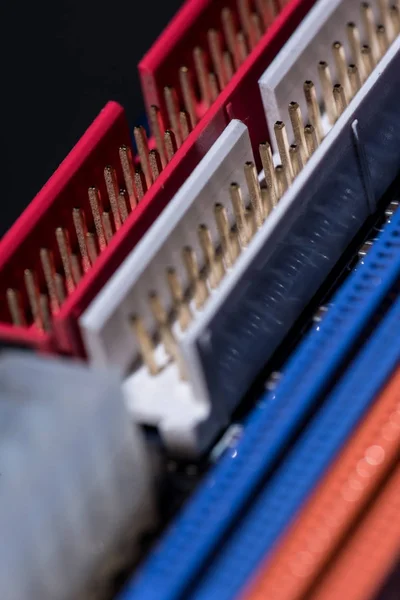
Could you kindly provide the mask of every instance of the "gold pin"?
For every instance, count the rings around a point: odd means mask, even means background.
[[[375,65],[373,57],[370,46],[368,45],[363,45],[361,51],[362,59],[364,67],[364,70],[366,78],[370,75],[373,70]]]
[[[192,316],[190,309],[185,299],[182,287],[177,276],[176,270],[172,267],[167,269],[167,279],[172,298],[173,298],[175,308],[180,326],[181,330],[185,331],[191,322]]]
[[[268,188],[272,206],[276,206],[278,201],[277,192],[276,180],[275,175],[275,169],[272,154],[271,148],[269,142],[264,143],[260,144],[259,149],[260,156],[262,164],[264,170],[264,174],[267,187]]]
[[[232,267],[240,253],[240,248],[237,237],[231,230],[226,209],[221,203],[217,203],[214,208],[215,217],[218,231],[219,233],[221,246],[225,263],[227,267]]]
[[[11,288],[8,288],[6,293],[8,306],[11,318],[13,325],[22,327],[26,326],[26,322],[24,312],[22,308],[21,296],[19,291]]]
[[[164,144],[164,128],[160,111],[158,107],[154,105],[152,105],[149,110],[149,115],[150,127],[154,138],[156,143],[156,146],[160,156],[163,169],[167,163]],[[128,194],[129,190],[127,186]]]
[[[217,78],[215,74],[211,72],[210,74],[209,72],[209,83],[210,91],[212,102],[215,102],[218,97],[219,93]]]
[[[181,138],[179,124],[179,106],[177,97],[175,89],[168,86],[164,88],[164,94],[170,127],[173,131],[175,135],[176,141],[178,148],[181,144]],[[166,153],[168,158],[168,150],[166,147]]]
[[[255,4],[257,8],[258,13],[262,18],[264,26],[265,31],[272,22],[276,15],[276,11],[275,7],[274,0],[255,0]]]
[[[108,211],[104,211],[102,215],[102,220],[105,236],[105,237],[108,244],[111,240],[113,236],[113,231],[112,227],[111,216],[109,212]]]
[[[116,175],[114,168],[108,165],[104,170],[104,176],[111,209],[113,215],[116,232],[121,226],[121,221],[119,212],[118,207],[118,186],[117,182]]]
[[[303,165],[302,155],[299,146],[296,144],[292,144],[289,151],[293,171],[294,177],[294,178],[297,177],[303,168],[304,164]]]
[[[274,205],[273,204],[271,199],[270,190],[265,186],[263,186],[259,189],[261,189],[261,194],[264,212],[265,218],[269,215],[272,210]]]
[[[56,229],[56,238],[60,254],[65,276],[66,285],[68,293],[71,293],[75,289],[75,285],[72,272],[71,259],[71,252],[68,234],[66,230],[60,227]]]
[[[238,233],[242,247],[246,247],[249,243],[251,239],[252,235],[251,230],[248,224],[245,213],[245,207],[244,205],[240,187],[238,184],[233,182],[230,186],[230,196],[235,216]]]
[[[314,152],[315,152],[318,146],[318,141],[315,129],[312,124],[307,124],[305,127],[305,134],[308,151],[309,156],[311,157]]]
[[[304,84],[304,93],[307,105],[309,120],[315,131],[317,138],[318,144],[322,140],[323,136],[320,111],[316,95],[315,87],[313,81],[307,80]]]
[[[173,157],[177,150],[177,145],[175,136],[173,131],[168,129],[165,133],[165,144],[168,161],[171,161]]]
[[[364,28],[366,36],[368,40],[368,45],[370,46],[374,62],[378,61],[379,53],[379,49],[376,34],[376,28],[374,16],[371,6],[368,2],[361,2],[361,15]]]
[[[126,190],[122,189],[120,189],[118,197],[118,205],[121,218],[123,224],[129,216],[128,207],[128,203],[126,198],[127,194]]]
[[[76,254],[71,254],[71,265],[72,275],[75,283],[77,286],[80,280],[81,280],[82,276],[81,266],[79,258]]]
[[[83,211],[79,208],[73,208],[73,220],[78,242],[79,247],[82,259],[83,269],[86,273],[91,267],[86,241],[86,232],[87,230]]]
[[[308,159],[307,158],[307,150],[305,138],[304,133],[304,126],[300,107],[297,102],[291,102],[289,105],[289,116],[290,118],[296,145],[298,146],[304,160]]]
[[[52,322],[51,321],[51,315],[49,306],[49,302],[48,298],[46,294],[41,294],[39,298],[40,314],[41,312],[42,317],[43,327],[44,331],[50,331]]]
[[[236,40],[236,30],[235,26],[232,12],[229,8],[225,7],[221,13],[221,18],[224,35],[226,42],[227,47],[234,60],[235,70],[240,66],[240,58],[238,54]]]
[[[107,244],[104,232],[101,213],[100,210],[100,198],[98,190],[94,187],[90,187],[88,190],[88,195],[92,213],[93,216],[93,220],[96,232],[100,250],[101,252],[105,249]]]
[[[149,149],[147,137],[145,130],[143,126],[139,126],[134,128],[134,137],[136,144],[141,166],[145,176],[146,181],[147,189],[149,189],[152,183],[152,177],[149,160]]]
[[[390,20],[389,9],[388,0],[378,0],[379,9],[380,13],[380,21],[384,26],[386,30],[388,30],[390,26]]]
[[[43,272],[49,296],[50,300],[51,308],[51,312],[54,313],[59,310],[60,306],[55,283],[55,272],[54,259],[52,254],[49,250],[45,248],[40,248],[40,258]]]
[[[254,46],[258,44],[258,43],[261,39],[263,34],[263,31],[261,22],[260,18],[258,14],[254,12],[250,15],[252,34],[252,38],[254,41]]]
[[[397,5],[393,5],[389,7],[389,12],[392,25],[392,36],[391,41],[393,41],[400,33],[400,10],[398,6]]]
[[[256,169],[254,163],[250,161],[245,163],[244,170],[245,175],[251,203],[253,209],[256,225],[258,229],[262,226],[264,218],[264,213],[262,200],[260,188]]]
[[[137,166],[135,170],[135,179],[134,177],[136,193],[139,202],[142,200],[147,191],[147,188],[145,176],[141,167],[142,166]]]
[[[362,85],[361,82],[359,71],[356,65],[351,63],[348,67],[348,74],[352,93],[352,97],[354,97],[357,93]]]
[[[131,324],[136,338],[143,363],[145,364],[151,375],[155,375],[160,371],[156,363],[154,355],[154,347],[153,342],[145,327],[141,318],[135,315],[131,317]]]
[[[198,229],[200,242],[203,252],[205,261],[208,269],[210,285],[212,288],[216,288],[219,284],[224,274],[222,255],[218,255],[214,248],[210,232],[205,224],[201,224]]]
[[[180,111],[180,124],[182,135],[183,140],[186,140],[189,135],[191,131],[191,127],[190,120],[188,113],[185,111]]]
[[[249,0],[237,0],[237,5],[241,27],[244,32],[249,40],[251,48],[253,49],[255,45],[255,41],[251,23],[251,15],[249,3]]]
[[[207,299],[209,294],[207,286],[199,270],[196,254],[192,248],[187,246],[188,247],[183,248],[182,255],[185,266],[193,292],[194,301],[197,310],[200,310],[203,306]]]
[[[66,297],[66,293],[63,276],[59,273],[56,272],[54,277],[56,290],[57,294],[57,297],[60,305],[64,302]]]
[[[125,186],[128,193],[131,208],[135,207],[137,203],[134,187],[134,170],[132,153],[131,149],[127,146],[124,145],[119,148],[119,156],[124,178]]]
[[[333,43],[332,49],[333,53],[336,67],[337,77],[343,88],[346,100],[346,101],[350,99],[351,95],[350,83],[348,77],[347,67],[347,63],[344,48],[340,42],[337,41]]]
[[[180,375],[183,380],[185,377],[185,373],[184,366],[179,348],[174,335],[169,325],[166,311],[162,305],[158,296],[155,292],[151,292],[149,296],[149,302],[154,318],[158,324],[159,327],[160,337],[166,351],[175,362],[179,370]]]
[[[362,82],[365,78],[363,67],[363,63],[361,53],[361,40],[359,30],[354,22],[348,22],[347,25],[347,35],[351,51],[353,62],[358,68]]]
[[[278,198],[281,199],[288,188],[288,184],[286,176],[286,172],[283,166],[284,165],[278,165],[275,169],[276,179],[277,182]]]
[[[196,47],[193,52],[193,57],[196,73],[197,79],[199,83],[200,91],[202,100],[205,104],[207,108],[211,105],[211,95],[210,91],[208,74],[205,57],[204,51],[200,47]]]
[[[159,154],[157,150],[154,149],[149,152],[150,168],[151,168],[153,181],[156,181],[160,174],[162,170],[162,166],[161,161]]]
[[[384,25],[378,25],[377,30],[377,36],[379,52],[379,59],[381,59],[385,54],[386,53],[389,46],[389,41],[387,35],[386,29],[385,29]]]
[[[341,84],[336,84],[333,89],[333,95],[335,102],[337,113],[339,117],[344,111],[347,105],[346,99],[343,87]]]
[[[321,84],[322,92],[325,108],[330,124],[333,125],[336,121],[337,117],[336,112],[336,108],[333,97],[332,92],[333,87],[331,75],[330,70],[328,64],[324,61],[320,61],[318,67],[319,76]]]
[[[190,118],[190,121],[193,127],[197,124],[196,103],[194,90],[190,71],[186,66],[182,66],[179,71],[180,84],[182,92],[184,104],[186,110]]]
[[[289,146],[285,124],[281,121],[277,121],[274,126],[274,131],[282,164],[285,170],[286,174],[286,178],[289,186],[293,179],[293,174],[291,162],[289,154]]]
[[[24,269],[24,278],[32,319],[34,323],[38,328],[43,329],[43,321],[40,308],[40,300],[39,298],[40,294],[38,285],[36,275],[31,269]]]
[[[223,61],[226,79],[228,83],[232,78],[234,74],[234,70],[231,56],[228,50],[223,53]]]
[[[223,90],[227,83],[223,61],[223,57],[221,40],[219,32],[215,29],[209,29],[207,33],[208,41],[212,62],[217,78],[220,90]]]

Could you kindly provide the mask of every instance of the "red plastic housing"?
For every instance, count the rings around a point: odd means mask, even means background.
[[[53,251],[57,268],[61,261],[55,238],[55,228],[62,226],[70,232],[71,246],[78,246],[72,222],[72,209],[76,206],[82,207],[91,226],[87,192],[89,186],[97,186],[105,198],[103,168],[110,163],[117,171],[118,182],[122,183],[118,157],[119,145],[131,145],[129,132],[123,109],[115,103],[109,103],[48,182],[0,243],[0,292],[2,300],[0,310],[0,338],[35,347],[43,351],[53,351],[83,356],[83,351],[77,321],[94,297],[150,226],[233,117],[247,123],[254,146],[268,138],[267,127],[258,87],[258,79],[316,0],[293,0],[282,9],[278,17],[217,99],[208,110],[117,233],[54,316],[51,333],[42,331],[35,326],[19,327],[12,325],[5,297],[7,287],[23,289],[23,270],[29,268],[41,273],[39,258],[40,248],[45,247]],[[142,62],[140,68],[150,72],[157,62],[154,82],[164,70],[164,63],[160,58],[164,45],[165,65],[172,64],[183,45],[187,43],[193,48],[192,34],[203,26],[207,28],[214,24],[206,20],[222,4],[217,0],[189,0]],[[44,286],[42,275],[39,279],[39,286]],[[26,292],[22,303],[27,303]]]

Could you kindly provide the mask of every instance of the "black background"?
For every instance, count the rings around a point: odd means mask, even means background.
[[[137,63],[181,5],[183,0],[152,1],[116,0],[108,2],[101,0],[57,0],[53,2],[2,0],[0,19],[2,52],[1,65],[1,86],[3,161],[5,156],[5,169],[2,173],[0,235],[4,233],[51,175],[107,101],[112,99],[121,103],[126,109],[131,127],[143,110],[142,98],[137,73]]]

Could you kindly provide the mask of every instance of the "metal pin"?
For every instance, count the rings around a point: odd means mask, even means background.
[[[341,84],[336,84],[333,89],[333,95],[335,102],[338,117],[343,113],[347,105],[346,99],[345,95],[344,90]]]
[[[164,143],[164,128],[160,111],[158,107],[154,105],[151,105],[149,111],[149,115],[150,127],[154,138],[156,143],[156,146],[160,156],[163,169],[167,163],[165,150]],[[128,185],[127,187],[128,193],[129,193]]]
[[[79,247],[82,259],[83,268],[84,272],[87,272],[91,266],[86,243],[86,232],[87,230],[83,211],[79,208],[73,208],[73,220],[78,242]]]
[[[215,217],[220,238],[221,246],[225,263],[229,267],[233,266],[240,253],[240,248],[237,236],[233,235],[230,226],[226,209],[221,203],[217,203],[214,208]]]
[[[210,285],[212,288],[216,288],[219,284],[224,274],[224,270],[222,258],[222,255],[218,255],[214,248],[210,232],[205,224],[201,224],[198,229],[200,243],[203,251],[206,264],[208,268]]]
[[[71,265],[72,275],[75,283],[77,286],[82,277],[81,266],[79,258],[76,254],[71,254]]]
[[[252,237],[251,230],[248,225],[245,213],[245,208],[241,192],[240,186],[236,183],[232,182],[230,186],[230,196],[234,212],[239,236],[242,247],[246,247],[249,243]]]
[[[143,126],[134,128],[134,137],[136,144],[141,166],[145,176],[146,181],[147,189],[149,189],[152,183],[152,178],[149,160],[149,150],[147,136]]]
[[[182,287],[177,276],[176,270],[172,267],[167,269],[167,279],[172,298],[173,298],[174,304],[181,330],[185,331],[189,325],[192,319],[192,315],[189,307],[185,299]]]
[[[379,9],[380,13],[380,20],[383,25],[387,31],[390,25],[389,11],[388,0],[378,0]]]
[[[98,255],[97,250],[95,234],[92,232],[88,231],[86,234],[88,250],[91,263],[93,265],[96,260]]]
[[[263,20],[264,27],[265,31],[272,22],[276,15],[276,10],[274,0],[255,0],[255,4],[258,12],[261,16]]]
[[[165,144],[168,161],[171,161],[173,157],[177,150],[177,145],[175,136],[173,131],[169,130],[168,129],[165,133]]]
[[[101,252],[105,249],[107,244],[104,232],[101,213],[100,210],[100,198],[98,190],[94,187],[90,187],[88,190],[88,195],[92,213],[93,216],[93,220],[96,232],[100,250]]]
[[[158,324],[160,333],[160,337],[166,351],[176,363],[180,373],[181,378],[185,378],[183,373],[185,372],[181,354],[174,335],[169,325],[167,313],[162,305],[158,296],[155,292],[151,292],[149,298],[150,306],[154,317]]]
[[[75,288],[74,279],[73,279],[71,263],[71,251],[70,247],[68,234],[66,230],[60,227],[56,229],[56,238],[63,266],[65,277],[66,285],[68,293],[71,293]]]
[[[236,37],[236,30],[235,26],[232,12],[229,8],[225,7],[221,13],[221,18],[224,35],[226,42],[227,47],[234,60],[235,70],[240,66],[240,58],[237,50]]]
[[[49,306],[49,302],[48,298],[46,294],[40,294],[39,300],[40,312],[42,316],[43,327],[44,331],[50,331],[52,323],[50,310]]]
[[[368,40],[368,45],[370,46],[374,62],[378,61],[379,53],[379,49],[376,34],[376,27],[373,12],[369,3],[367,2],[362,2],[361,7],[361,15],[365,32]]]
[[[209,72],[209,85],[211,97],[212,102],[215,102],[218,97],[219,93],[217,78],[215,74],[211,72],[210,74]]]
[[[162,166],[160,156],[157,150],[154,149],[149,152],[150,168],[151,168],[153,181],[156,181],[160,174],[162,170]]]
[[[272,210],[274,206],[272,202],[271,197],[270,190],[266,187],[261,187],[261,194],[263,206],[264,214],[266,218],[269,215]]]
[[[63,276],[59,273],[55,273],[55,284],[57,295],[58,300],[60,305],[65,301],[66,296],[66,292],[64,284],[64,280]]]
[[[260,144],[259,149],[260,156],[264,172],[266,184],[269,191],[271,201],[273,206],[277,206],[276,205],[278,201],[277,192],[276,180],[275,175],[275,169],[270,144],[267,142]]]
[[[375,65],[373,57],[370,46],[366,45],[363,45],[361,51],[364,68],[364,70],[366,78],[370,75],[373,70]]]
[[[185,111],[180,111],[180,124],[182,135],[183,140],[186,140],[189,135],[191,131],[191,127],[190,118],[187,112]]]
[[[250,161],[245,163],[244,170],[251,203],[255,217],[255,221],[258,229],[262,226],[264,218],[264,213],[261,194],[257,173],[254,163]]]
[[[249,40],[251,48],[253,49],[256,43],[254,37],[251,21],[251,16],[249,4],[249,0],[237,0],[237,5],[241,27],[247,36]]]
[[[22,308],[21,296],[19,291],[11,288],[8,288],[6,293],[8,306],[11,318],[13,325],[22,327],[26,326],[26,322],[24,312]]]
[[[323,137],[323,135],[321,120],[321,116],[319,106],[317,100],[315,87],[313,81],[307,80],[304,84],[304,92],[308,110],[309,121],[313,125],[317,138],[319,144]]]
[[[286,172],[286,176],[288,184],[290,185],[293,179],[293,172],[289,154],[289,146],[286,128],[285,124],[281,121],[277,121],[274,126],[274,131],[282,164]]]
[[[354,97],[357,93],[362,85],[358,68],[355,64],[350,64],[348,67],[348,74],[352,93],[352,97]]]
[[[278,198],[281,199],[286,191],[288,187],[288,184],[286,176],[286,172],[283,166],[284,165],[278,165],[275,169],[277,185],[278,193]]]
[[[194,90],[192,82],[191,74],[189,70],[186,66],[182,66],[179,70],[179,74],[180,84],[182,92],[184,105],[186,110],[189,115],[191,123],[193,127],[197,124],[196,103]]]
[[[141,167],[137,166],[135,170],[135,175],[134,179],[135,183],[136,194],[139,202],[142,200],[147,191],[147,188],[145,176]]]
[[[232,61],[231,55],[228,50],[223,53],[223,61],[226,79],[228,83],[232,78],[234,74],[234,69]]]
[[[239,59],[241,64],[244,62],[248,55],[247,45],[245,36],[243,32],[239,31],[236,36],[237,46],[237,51]]]
[[[118,197],[118,203],[119,211],[121,216],[122,222],[123,223],[125,222],[129,215],[128,207],[129,203],[128,203],[126,198],[127,194],[126,190],[122,189],[120,189]]]
[[[170,124],[170,129],[172,129],[175,135],[177,147],[181,146],[181,137],[179,123],[179,106],[177,97],[175,89],[168,86],[164,88],[164,94],[167,111]],[[168,156],[168,150],[166,149],[167,158]]]
[[[201,97],[207,108],[211,105],[211,96],[209,86],[208,72],[207,69],[204,51],[199,47],[195,47],[193,53],[193,57],[196,74],[200,89]]]
[[[394,5],[393,5],[389,7],[389,12],[392,25],[392,36],[391,41],[393,41],[400,33],[400,10],[398,6]]]
[[[316,150],[318,146],[318,141],[315,129],[312,124],[307,124],[305,127],[305,134],[309,156],[311,157],[312,155]]]
[[[119,212],[118,207],[118,187],[115,170],[112,166],[109,165],[104,168],[104,176],[111,209],[113,215],[115,228],[117,231],[121,226],[121,221]]]
[[[304,164],[303,165],[302,155],[299,146],[296,144],[294,144],[290,146],[290,150],[289,151],[294,177],[297,177],[303,168]]]
[[[24,269],[24,279],[30,308],[33,322],[38,328],[43,329],[43,321],[40,308],[40,300],[39,298],[40,294],[38,285],[36,275],[33,271],[29,269]]]
[[[43,272],[49,296],[50,300],[51,308],[52,313],[59,311],[60,305],[55,284],[55,272],[54,259],[52,254],[49,250],[45,248],[40,248],[40,258]]]
[[[217,76],[219,87],[222,91],[227,83],[223,61],[222,47],[221,40],[219,32],[215,29],[209,29],[207,33],[209,47],[210,49],[210,53],[215,72]]]
[[[377,36],[379,52],[379,59],[381,59],[386,53],[389,46],[389,40],[387,34],[387,32],[384,26],[385,25],[378,25],[377,30]]]
[[[349,100],[351,96],[351,91],[349,79],[348,80],[347,63],[344,48],[340,42],[336,41],[332,47],[336,68],[337,78],[341,84],[344,90],[346,100]]]
[[[125,186],[128,193],[130,202],[131,208],[135,207],[137,203],[134,187],[134,170],[132,153],[131,149],[127,146],[124,145],[119,148],[119,156],[124,178]]]
[[[261,38],[262,38],[263,32],[261,21],[259,15],[256,13],[252,13],[250,17],[251,21],[252,37],[254,41],[254,45],[257,45]]]
[[[108,211],[104,211],[102,215],[102,220],[105,236],[107,242],[108,244],[111,240],[113,236],[113,231],[110,213]]]
[[[209,294],[207,286],[199,270],[196,254],[192,248],[187,246],[182,250],[183,261],[185,265],[193,292],[196,309],[200,311],[207,299]]]
[[[304,160],[308,159],[307,158],[307,150],[305,138],[304,133],[304,126],[300,107],[297,102],[291,102],[289,105],[289,116],[290,118],[296,145],[298,146]]]
[[[332,92],[333,86],[330,71],[328,64],[324,61],[320,61],[318,67],[319,74],[324,102],[325,108],[330,124],[333,125],[336,121],[337,117],[336,112],[336,108],[333,97]]]
[[[348,22],[347,25],[347,35],[351,51],[352,58],[354,64],[356,64],[360,73],[360,77],[364,82],[365,76],[363,68],[363,63],[361,53],[361,40],[359,30],[354,22]]]
[[[155,375],[160,371],[156,363],[154,355],[154,347],[153,342],[145,327],[141,318],[135,315],[131,317],[131,324],[136,337],[136,338],[143,363],[145,364],[151,375]]]

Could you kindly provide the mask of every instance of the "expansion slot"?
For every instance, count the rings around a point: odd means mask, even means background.
[[[271,557],[265,561],[251,585],[243,594],[245,600],[299,600],[305,597],[310,597],[313,584],[337,551],[353,525],[382,486],[387,475],[398,462],[400,455],[400,370],[397,370],[353,435],[327,474],[319,484],[289,530],[278,544]]]
[[[350,352],[364,340],[366,328],[391,292],[400,276],[400,214],[397,210],[378,240],[369,251],[363,263],[341,288],[334,298],[332,307],[317,326],[317,330],[310,333],[290,360],[276,389],[268,394],[250,416],[244,428],[241,440],[220,462],[207,478],[198,493],[190,500],[182,513],[131,585],[121,597],[125,600],[151,600],[176,600],[192,589],[197,576],[261,484],[266,478],[280,455],[302,425],[342,366],[346,364]],[[390,368],[386,362],[382,369]]]

